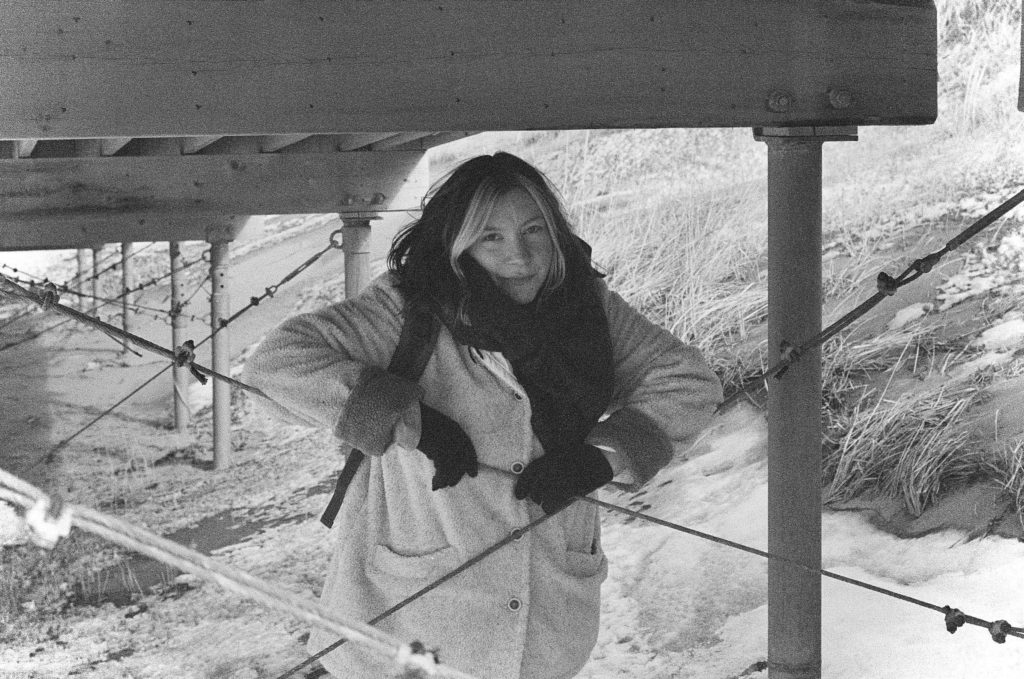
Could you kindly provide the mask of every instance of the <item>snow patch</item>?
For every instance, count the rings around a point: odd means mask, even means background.
[[[1024,319],[1017,318],[1004,321],[985,330],[972,342],[973,346],[995,351],[1004,351],[1012,349],[1024,343]]]
[[[923,317],[934,309],[934,304],[928,303],[917,303],[905,307],[896,313],[893,319],[888,323],[887,328],[890,330],[896,330],[901,328],[913,321]]]
[[[17,510],[11,505],[5,502],[0,502],[0,547],[18,545],[24,544],[28,542],[28,536],[25,529],[24,522]]]

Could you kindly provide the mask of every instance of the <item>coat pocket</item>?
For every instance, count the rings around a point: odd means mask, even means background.
[[[571,551],[566,551],[566,572],[574,577],[587,578],[602,575],[602,581],[607,573],[607,560],[599,545],[594,553],[587,552]]]
[[[448,546],[422,553],[406,553],[400,552],[387,545],[378,544],[373,547],[370,560],[371,569],[399,578],[408,579],[435,579],[449,572],[458,566],[458,554],[454,547]]]

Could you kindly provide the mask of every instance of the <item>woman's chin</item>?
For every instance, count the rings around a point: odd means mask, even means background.
[[[510,280],[506,279],[498,281],[498,285],[503,292],[514,301],[519,304],[527,304],[533,301],[537,295],[540,286],[535,284],[532,279],[518,280]]]

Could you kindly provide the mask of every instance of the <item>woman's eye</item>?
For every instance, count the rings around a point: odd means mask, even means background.
[[[491,232],[493,233],[487,233],[482,236],[481,241],[484,242],[494,242],[500,240],[500,234]]]
[[[540,232],[544,229],[543,225],[539,224],[532,224],[526,227],[526,234],[534,234]]]

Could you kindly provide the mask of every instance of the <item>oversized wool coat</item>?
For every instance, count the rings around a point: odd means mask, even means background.
[[[289,319],[270,333],[248,360],[245,377],[294,417],[332,429],[340,438],[369,454],[352,482],[330,536],[333,554],[322,594],[322,604],[346,617],[368,621],[542,514],[536,503],[514,498],[515,473],[544,452],[531,429],[530,403],[503,356],[458,345],[444,326],[418,386],[385,373],[402,328],[402,298],[387,273],[356,298]],[[587,661],[598,634],[600,585],[607,575],[596,505],[578,502],[378,624],[381,629],[407,642],[416,640],[439,650],[440,661],[470,674],[491,679],[560,679],[574,676]],[[601,281],[597,282],[608,318],[613,350],[615,389],[609,415],[594,428],[587,441],[606,449],[615,471],[639,486],[657,472],[705,426],[721,396],[720,384],[697,350],[641,316]],[[454,487],[431,491],[433,464],[421,453],[388,445],[400,413],[418,398],[457,421],[472,440],[482,467],[475,478],[465,477]],[[336,677],[373,679],[392,675],[395,669],[350,643],[324,657],[323,664]],[[325,633],[313,632],[309,646],[314,653],[336,640]]]

